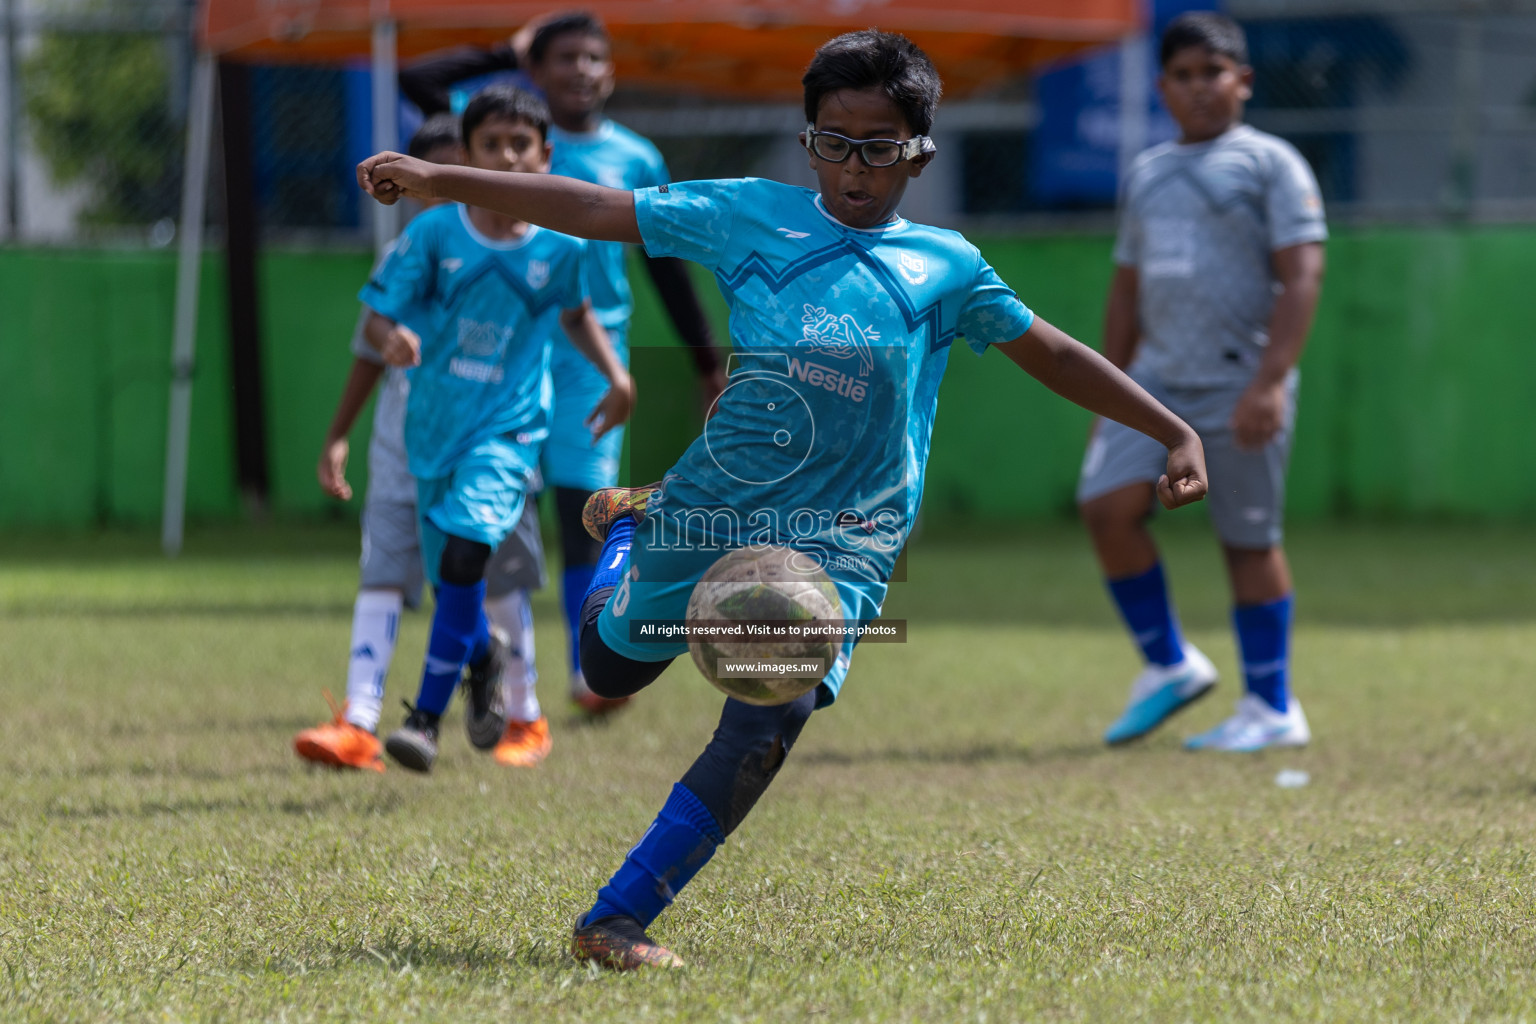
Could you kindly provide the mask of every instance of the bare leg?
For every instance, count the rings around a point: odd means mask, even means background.
[[[1281,599],[1292,592],[1292,579],[1283,548],[1277,546],[1261,549],[1237,548],[1223,545],[1234,604],[1238,607],[1266,604]]]
[[[1150,482],[1130,485],[1086,501],[1079,507],[1105,576],[1113,580],[1144,574],[1159,562],[1159,552],[1146,524],[1152,510],[1154,487]]]

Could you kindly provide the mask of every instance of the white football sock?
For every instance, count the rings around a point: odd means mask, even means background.
[[[535,690],[537,677],[531,604],[527,590],[516,590],[499,597],[487,599],[485,603],[486,614],[491,624],[505,633],[509,640],[510,649],[503,679],[503,689],[508,717],[514,721],[533,722],[542,716]]]
[[[347,721],[371,732],[376,731],[380,717],[386,679],[396,645],[398,628],[404,602],[402,592],[386,589],[359,590],[355,603],[347,684]]]

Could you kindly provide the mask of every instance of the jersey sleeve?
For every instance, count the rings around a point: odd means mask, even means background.
[[[717,267],[728,244],[734,224],[736,209],[748,183],[747,178],[678,183],[635,191],[636,219],[646,251],[650,256],[673,256],[695,261],[712,270]]]
[[[1026,332],[1033,323],[1034,314],[1001,279],[992,267],[983,261],[978,251],[976,273],[973,279],[970,292],[963,305],[957,322],[956,333],[964,337],[974,352],[981,353],[990,345],[1013,341]]]
[[[1287,145],[1275,147],[1266,189],[1265,202],[1271,251],[1305,243],[1323,241],[1328,237],[1320,191],[1312,170],[1300,153]]]
[[[381,315],[398,322],[408,319],[428,304],[434,290],[436,261],[433,255],[433,235],[423,218],[418,218],[398,237],[359,294],[359,299],[368,307]]]

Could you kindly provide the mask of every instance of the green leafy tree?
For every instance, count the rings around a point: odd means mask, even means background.
[[[145,224],[175,214],[180,186],[180,132],[169,110],[169,70],[164,40],[157,35],[96,32],[49,32],[22,65],[30,139],[60,184],[87,183],[92,194],[83,219],[95,225]]]

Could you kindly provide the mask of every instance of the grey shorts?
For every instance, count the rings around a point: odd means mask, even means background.
[[[1288,401],[1281,430],[1262,450],[1237,449],[1228,423],[1243,388],[1169,388],[1154,380],[1137,377],[1139,384],[1197,431],[1203,444],[1211,486],[1205,502],[1219,539],[1231,548],[1264,549],[1282,543],[1285,478],[1293,434],[1296,404],[1296,379],[1293,375],[1288,385]],[[1166,471],[1167,451],[1162,445],[1138,431],[1109,420],[1102,420],[1086,451],[1076,494],[1079,504],[1136,483],[1155,483]]]
[[[376,500],[370,493],[365,499],[361,518],[362,536],[360,587],[364,589],[399,589],[404,593],[406,606],[413,608],[419,607],[424,580],[424,574],[420,549],[415,501]]]
[[[409,608],[419,608],[425,576],[419,538],[415,502],[365,499],[362,517],[362,545],[360,587],[364,589],[400,589]],[[547,581],[536,502],[528,501],[516,528],[493,553],[486,570],[487,596],[496,597],[521,589],[541,589]]]
[[[496,598],[517,590],[538,590],[547,584],[537,502],[531,494],[524,504],[523,513],[517,525],[493,553],[486,569],[487,597]]]

